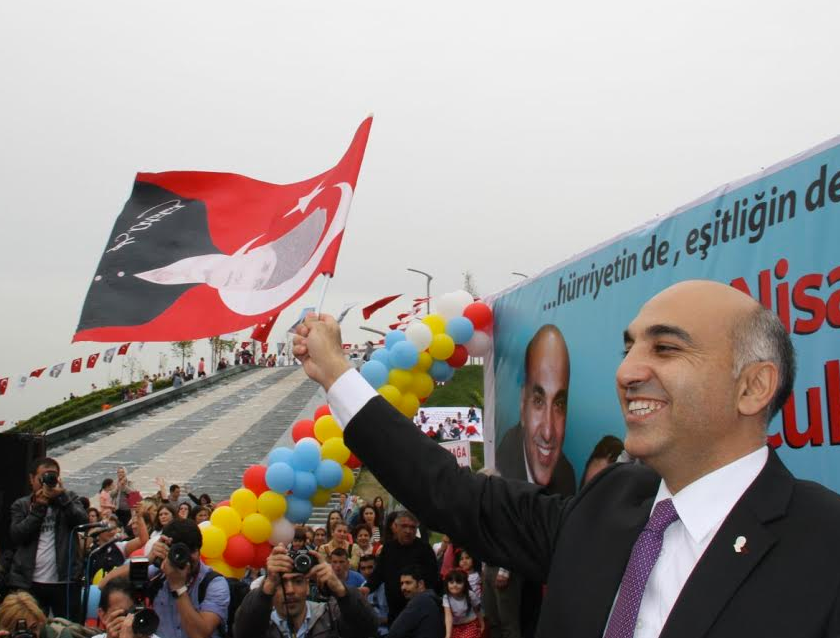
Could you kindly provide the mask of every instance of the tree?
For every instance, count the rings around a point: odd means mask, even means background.
[[[211,369],[215,370],[223,352],[233,352],[235,349],[238,342],[236,339],[225,340],[220,336],[210,337],[211,352],[212,356],[211,363]]]
[[[187,357],[192,357],[194,353],[194,341],[190,340],[191,341],[176,341],[171,343],[172,347],[172,351],[176,356],[180,355],[182,360],[181,368],[185,368],[185,361]]]
[[[475,298],[481,297],[480,296],[476,287],[474,275],[468,270],[463,273],[464,277],[463,284],[463,289],[467,292],[471,294]]]

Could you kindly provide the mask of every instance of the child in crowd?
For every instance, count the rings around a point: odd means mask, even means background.
[[[457,557],[458,568],[466,574],[469,582],[470,588],[480,599],[482,595],[482,588],[480,571],[476,565],[474,560],[466,550],[462,550]]]
[[[442,601],[444,612],[446,638],[480,638],[484,630],[484,620],[481,608],[481,596],[471,588],[467,573],[457,568],[448,574],[445,580],[445,593]]]

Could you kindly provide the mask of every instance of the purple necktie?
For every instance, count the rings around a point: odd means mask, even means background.
[[[656,504],[647,523],[636,541],[622,579],[618,595],[603,638],[633,638],[640,607],[647,581],[661,551],[664,532],[670,524],[680,519],[671,499],[665,499]]]

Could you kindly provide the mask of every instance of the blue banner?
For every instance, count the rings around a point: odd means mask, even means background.
[[[798,372],[793,396],[768,428],[768,440],[795,476],[814,480],[840,492],[840,457],[833,457],[840,445],[840,192],[840,137],[744,180],[723,187],[669,215],[559,265],[491,298],[495,317],[493,366],[487,366],[485,385],[493,425],[486,428],[486,444],[495,452],[496,464],[507,455],[521,420],[520,401],[527,344],[542,326],[556,326],[567,344],[569,370],[568,399],[562,456],[569,460],[577,484],[594,446],[606,434],[624,437],[624,423],[615,388],[615,375],[623,349],[623,332],[647,299],[676,282],[689,279],[715,279],[745,291],[776,313],[790,332],[798,356]],[[518,453],[535,467],[550,457],[550,441],[543,450],[530,451],[519,443]]]

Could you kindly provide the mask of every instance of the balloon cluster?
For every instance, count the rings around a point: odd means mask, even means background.
[[[326,506],[334,492],[347,493],[353,488],[355,480],[352,470],[360,466],[360,462],[343,443],[343,432],[327,406],[323,405],[316,410],[314,418],[298,421],[292,427],[293,448],[279,447],[269,452],[267,465],[251,465],[243,474],[242,487],[236,490],[212,512],[211,519],[200,524],[202,536],[201,554],[206,564],[224,576],[242,578],[247,566],[263,568],[274,544],[281,543],[290,544],[294,535],[294,525],[306,523],[314,506]]]
[[[455,369],[464,365],[470,356],[484,356],[490,348],[493,314],[489,306],[482,302],[474,300],[470,293],[461,290],[445,294],[435,302],[436,312],[409,324],[404,330],[393,330],[385,336],[385,347],[375,351],[361,369],[362,376],[388,401],[404,415],[412,419],[420,405],[433,391],[435,382],[445,382],[452,378]]]

